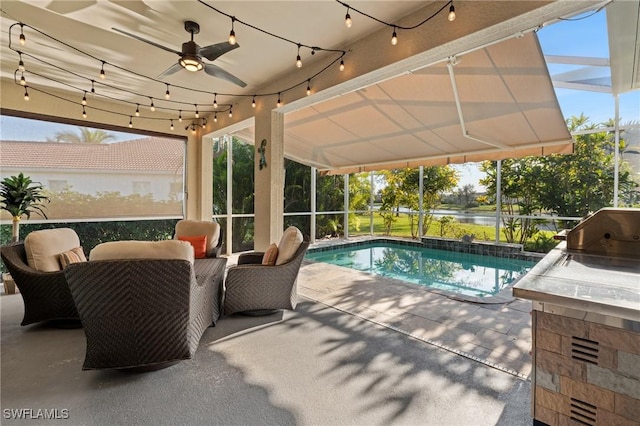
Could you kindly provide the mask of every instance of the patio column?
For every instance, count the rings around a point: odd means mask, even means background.
[[[283,218],[284,210],[284,114],[269,110],[258,110],[255,119],[255,133],[254,194],[255,231],[254,246],[255,250],[264,251],[272,242],[278,242],[283,232],[284,222]]]
[[[202,131],[198,128],[195,134],[191,133],[188,136],[186,150],[187,165],[185,177],[186,181],[186,207],[185,218],[195,220],[211,220],[212,216],[213,194],[213,190],[211,178],[212,174],[213,158],[213,138],[202,138]]]

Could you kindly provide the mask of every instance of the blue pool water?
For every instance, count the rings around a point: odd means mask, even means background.
[[[306,259],[346,267],[382,276],[389,277],[432,288],[445,290],[469,296],[483,297],[495,295],[531,269],[537,262],[439,250],[403,245],[391,242],[372,242],[361,245],[307,253]]]

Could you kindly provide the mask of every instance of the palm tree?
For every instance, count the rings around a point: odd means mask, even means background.
[[[61,131],[56,133],[54,140],[48,139],[48,141],[62,143],[73,143],[96,144],[100,144],[108,140],[115,139],[115,136],[101,129],[92,129],[83,127],[79,127],[79,135],[73,131]]]
[[[10,213],[13,219],[13,224],[12,241],[17,242],[19,239],[19,223],[22,216],[30,217],[34,212],[42,216],[46,219],[47,217],[43,210],[44,202],[50,202],[50,198],[43,194],[43,187],[39,182],[34,182],[27,176],[21,173],[17,176],[7,177],[0,182],[0,208]]]

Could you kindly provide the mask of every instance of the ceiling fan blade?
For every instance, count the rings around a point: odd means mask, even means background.
[[[157,77],[158,79],[166,76],[171,75],[184,68],[179,64],[181,63],[175,63],[175,64],[171,66],[162,73]]]
[[[237,45],[239,44],[232,45],[226,41],[223,42],[207,46],[200,48],[199,55],[202,56],[211,61],[213,61],[224,54],[241,46]]]
[[[246,87],[246,83],[221,68],[213,64],[205,64],[204,70],[207,74],[227,81],[237,85],[241,87]]]
[[[116,31],[138,40],[154,46],[172,53],[174,53],[180,56],[182,56],[182,52],[169,48],[154,42],[128,32],[115,28],[112,27],[112,30]]]

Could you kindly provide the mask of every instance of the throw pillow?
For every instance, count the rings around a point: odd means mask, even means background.
[[[274,243],[272,243],[265,252],[263,256],[262,263],[264,265],[275,265],[278,254],[278,246]]]
[[[303,236],[300,230],[294,226],[290,226],[284,232],[278,245],[279,250],[276,265],[280,265],[286,263],[292,259],[303,241]]]
[[[189,242],[193,246],[194,250],[194,257],[197,259],[206,258],[207,252],[207,235],[202,235],[200,236],[179,236],[178,238],[179,240]]]
[[[63,269],[70,264],[74,263],[85,262],[87,261],[82,247],[77,247],[59,254],[59,258],[60,264]]]

